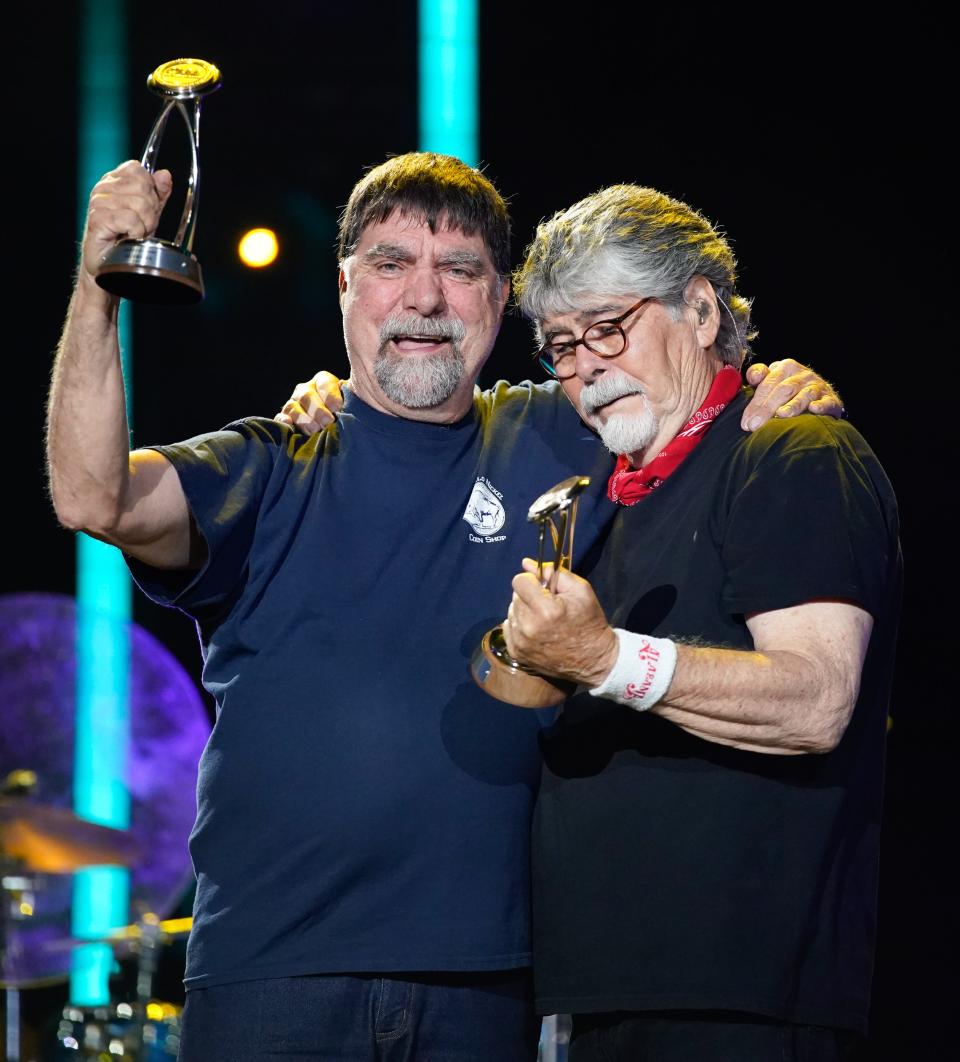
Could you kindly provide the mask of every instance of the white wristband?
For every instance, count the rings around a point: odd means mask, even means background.
[[[615,627],[618,644],[618,656],[613,668],[601,684],[589,691],[591,695],[606,698],[639,711],[647,710],[664,697],[671,683],[677,660],[677,647],[673,641],[638,634]]]

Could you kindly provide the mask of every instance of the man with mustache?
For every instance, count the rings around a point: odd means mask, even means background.
[[[129,453],[116,334],[117,303],[94,283],[97,261],[116,238],[152,233],[170,190],[170,177],[126,162],[93,190],[79,275],[54,373],[48,435],[51,490],[60,521],[122,547],[147,594],[196,618],[204,654],[204,684],[217,700],[217,720],[201,762],[191,853],[198,878],[193,930],[188,949],[181,1059],[241,1061],[292,1052],[308,1058],[508,1061],[535,1058],[539,1024],[533,1017],[529,963],[529,825],[539,772],[538,715],[491,703],[468,679],[468,658],[482,631],[501,618],[504,583],[535,539],[524,515],[533,496],[572,473],[592,473],[601,488],[607,457],[556,387],[507,386],[475,394],[475,381],[496,337],[508,290],[509,224],[505,204],[488,180],[457,160],[425,153],[394,157],[355,186],[341,221],[339,291],[352,381],[336,429],[308,438],[277,422],[252,418],[186,442]],[[579,535],[590,542],[614,512],[600,488],[582,500]],[[301,681],[305,668],[320,671],[321,689]]]
[[[517,578],[504,632],[510,653],[536,670],[574,682],[580,690],[541,739],[545,768],[533,827],[535,992],[542,1011],[574,1014],[571,1062],[690,1058],[708,1062],[841,1059],[866,1027],[873,951],[884,743],[901,582],[896,499],[876,456],[850,424],[809,416],[771,421],[749,436],[739,430],[744,403],[738,372],[750,332],[750,304],[737,293],[735,262],[725,239],[695,210],[652,189],[628,185],[603,189],[541,225],[514,282],[521,308],[537,327],[541,359],[618,459],[607,489],[620,509],[602,549],[574,574],[562,572],[554,595],[538,581],[531,561]]]

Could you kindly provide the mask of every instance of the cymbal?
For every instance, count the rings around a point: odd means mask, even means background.
[[[141,941],[147,940],[157,944],[163,944],[188,936],[192,929],[193,921],[191,916],[161,920],[154,915],[147,913],[140,922],[121,927],[102,938],[79,938],[70,936],[59,939],[52,939],[44,942],[43,947],[49,952],[68,951],[78,946],[93,943],[104,943],[121,949],[128,948],[132,951],[136,951]]]
[[[189,916],[185,917],[161,920],[147,914],[140,922],[129,925],[116,930],[108,937],[108,941],[124,941],[137,940],[147,936],[153,936],[164,941],[186,936],[191,932],[193,924],[193,918]]]
[[[124,921],[132,922],[151,911],[161,918],[172,913],[193,881],[187,843],[196,812],[195,796],[197,764],[210,730],[210,719],[195,681],[160,641],[134,622],[126,628],[130,649],[129,698],[130,741],[127,759],[127,783],[130,795],[130,824],[126,841],[118,843],[113,833],[90,832],[70,818],[31,820],[34,834],[49,831],[63,844],[56,853],[44,848],[47,857],[61,865],[108,856],[111,863],[129,866],[130,905]],[[35,772],[35,785],[20,785],[16,800],[70,811],[73,801],[77,669],[76,638],[78,611],[75,599],[64,594],[0,594],[0,699],[4,719],[0,731],[0,778],[16,770]],[[29,912],[7,921],[0,983],[25,986],[68,974],[71,951],[50,946],[72,936],[73,874],[24,870],[22,876],[32,878]],[[35,848],[25,843],[18,850],[37,860]],[[8,843],[18,846],[16,840],[0,845],[1,863]],[[3,875],[16,876],[15,865]]]
[[[68,873],[89,865],[116,865],[130,867],[138,861],[140,853],[135,839],[127,832],[97,824],[81,818],[68,809],[35,803],[22,799],[0,798],[0,855],[12,857],[24,870],[51,873]]]

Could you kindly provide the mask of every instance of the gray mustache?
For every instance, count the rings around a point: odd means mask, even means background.
[[[584,413],[591,414],[598,409],[619,398],[627,395],[636,394],[644,395],[645,391],[639,383],[627,377],[608,373],[598,378],[594,383],[585,385],[581,391],[579,401]]]
[[[411,315],[406,317],[396,316],[385,319],[380,328],[380,344],[402,337],[421,339],[440,339],[458,343],[465,338],[466,328],[459,318],[440,319]]]

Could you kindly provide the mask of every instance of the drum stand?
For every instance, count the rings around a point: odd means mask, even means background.
[[[20,1026],[19,989],[9,985],[5,990],[6,1018],[5,1040],[6,1046],[6,1057],[9,1062],[20,1062]]]
[[[138,924],[140,930],[136,945],[136,993],[135,1016],[139,1057],[143,1058],[146,1050],[145,1035],[148,1005],[152,997],[153,979],[157,969],[159,945],[161,941],[161,931],[159,919],[154,914],[145,914]]]
[[[34,906],[34,893],[37,883],[14,864],[6,860],[0,860],[0,900],[2,907],[0,914],[0,980],[2,980],[8,953],[9,927],[14,921],[22,921],[31,914]],[[21,1054],[20,988],[14,983],[4,983],[6,1015],[4,1035],[7,1062],[20,1062]]]

